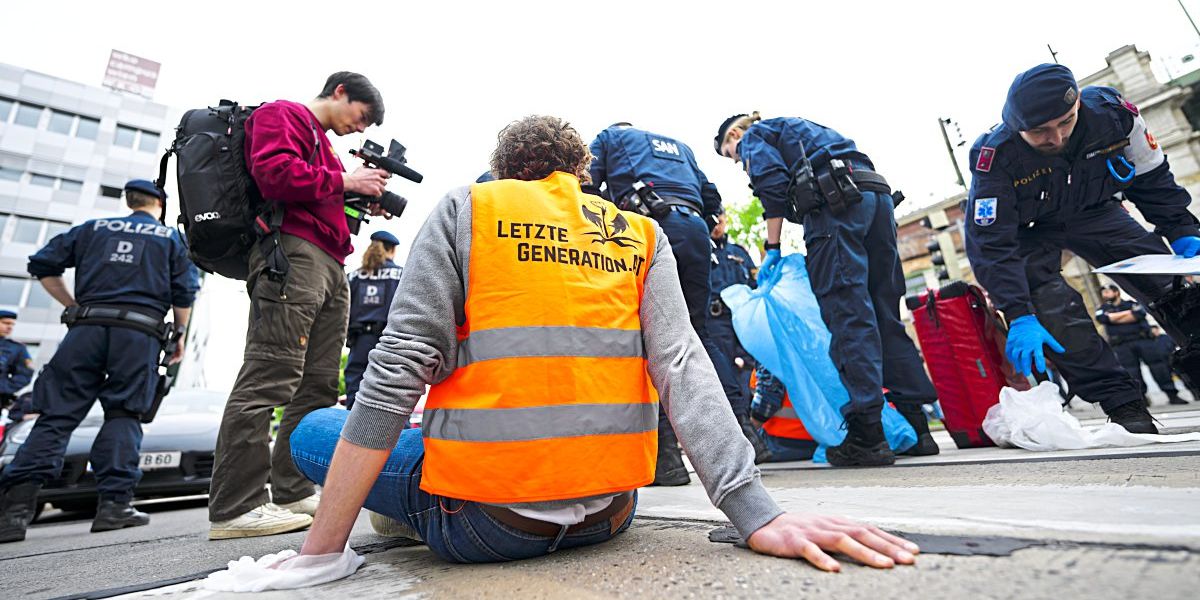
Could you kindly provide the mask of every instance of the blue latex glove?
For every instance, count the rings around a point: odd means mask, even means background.
[[[757,285],[764,286],[766,281],[770,278],[770,275],[778,265],[782,258],[781,251],[777,249],[768,250],[759,268],[757,276]]]
[[[1046,366],[1043,345],[1047,346],[1056,353],[1065,353],[1064,349],[1040,323],[1034,315],[1025,315],[1014,320],[1010,325],[1005,351],[1008,359],[1017,371],[1027,376],[1031,375],[1031,362],[1041,374],[1046,372]]]
[[[1171,243],[1171,247],[1176,254],[1184,258],[1193,258],[1200,254],[1200,237],[1192,236],[1187,236],[1177,239]]]

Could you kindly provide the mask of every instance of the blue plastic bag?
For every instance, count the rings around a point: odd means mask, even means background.
[[[739,340],[747,351],[785,384],[795,411],[820,447],[814,457],[814,462],[825,462],[825,448],[842,444],[846,434],[840,407],[849,402],[848,394],[829,355],[831,336],[820,315],[819,307],[809,281],[803,254],[796,253],[784,257],[769,279],[755,291],[744,285],[731,286],[721,292],[722,299],[731,308],[734,328]],[[893,451],[900,452],[916,445],[916,432],[895,409],[885,404],[882,420],[887,440]]]

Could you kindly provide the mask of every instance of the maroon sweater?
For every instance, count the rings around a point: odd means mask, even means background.
[[[246,123],[245,157],[248,169],[265,199],[279,203],[285,211],[281,232],[307,240],[316,245],[340,263],[353,251],[343,206],[343,167],[315,116],[305,104],[282,100],[263,105],[254,112]]]

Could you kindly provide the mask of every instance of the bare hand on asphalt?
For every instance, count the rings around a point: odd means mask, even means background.
[[[751,549],[759,553],[788,558],[803,558],[820,569],[832,572],[840,571],[840,564],[826,552],[838,552],[873,568],[890,568],[897,564],[913,564],[919,548],[916,544],[872,526],[859,523],[845,518],[797,513],[784,513],[751,535],[747,541]]]

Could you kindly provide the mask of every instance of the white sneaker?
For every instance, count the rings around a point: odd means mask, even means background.
[[[272,503],[267,503],[240,516],[230,520],[210,523],[209,540],[266,536],[302,530],[311,525],[312,519],[309,515],[293,513]]]
[[[382,536],[394,538],[404,538],[418,541],[422,541],[421,537],[413,528],[402,522],[387,516],[368,510],[369,522],[376,533]]]
[[[277,506],[281,508],[297,514],[303,514],[311,516],[315,515],[320,499],[320,492],[317,492],[296,502],[279,504]]]

